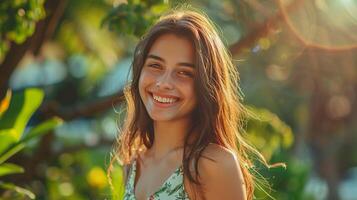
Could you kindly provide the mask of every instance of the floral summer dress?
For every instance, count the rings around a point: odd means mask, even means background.
[[[183,178],[183,173],[181,165],[164,183],[155,193],[150,196],[147,200],[189,200],[188,196],[184,189]],[[134,184],[136,172],[136,161],[134,161],[128,176],[128,179],[124,196],[124,200],[136,200],[134,190]]]

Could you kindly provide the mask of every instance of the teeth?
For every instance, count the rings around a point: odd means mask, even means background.
[[[164,103],[172,103],[177,101],[177,99],[173,98],[167,98],[154,95],[153,94],[153,98],[158,101]]]

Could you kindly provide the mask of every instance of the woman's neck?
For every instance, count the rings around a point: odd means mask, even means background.
[[[183,120],[167,121],[154,121],[154,133],[155,137],[153,146],[150,149],[151,155],[155,158],[161,158],[173,151],[183,148],[185,140],[186,135],[190,129],[190,120],[186,119],[181,119]]]

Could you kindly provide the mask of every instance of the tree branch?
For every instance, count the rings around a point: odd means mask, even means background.
[[[124,96],[123,91],[121,91],[116,94],[111,96],[105,97],[101,99],[98,99],[93,102],[85,103],[81,103],[75,106],[71,107],[61,107],[55,102],[49,102],[40,108],[41,113],[42,112],[48,117],[58,116],[59,117],[66,121],[67,121],[82,117],[92,117],[113,107],[113,106],[118,104],[124,101]]]

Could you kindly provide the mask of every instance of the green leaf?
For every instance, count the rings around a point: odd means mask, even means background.
[[[33,138],[42,136],[42,135],[47,133],[54,128],[63,123],[63,120],[57,117],[54,117],[54,118],[47,120],[44,122],[31,129],[25,135],[20,141],[20,142],[24,143]]]
[[[266,158],[269,160],[273,154],[275,152],[279,149],[285,149],[289,148],[292,144],[294,139],[292,131],[290,127],[284,122],[275,114],[266,109],[256,108],[248,105],[249,113],[247,127],[247,138],[264,156]]]
[[[0,136],[2,139],[0,142],[0,155],[11,145],[20,140],[22,134],[30,118],[36,110],[40,105],[42,101],[44,96],[44,92],[42,90],[34,88],[30,88],[25,90],[21,92],[14,93],[10,103],[9,107],[3,115],[0,120]]]
[[[44,122],[43,122],[35,127],[30,129],[21,140],[17,142],[7,149],[4,154],[0,154],[0,164],[4,162],[13,155],[25,147],[26,143],[33,138],[42,136],[42,135],[47,133],[54,128],[59,125],[63,123],[63,120],[57,117],[48,120]]]
[[[9,158],[21,150],[25,147],[24,143],[19,143],[13,146],[3,154],[0,154],[0,164],[1,164],[7,160]]]
[[[17,132],[15,128],[11,128],[11,129],[4,130],[0,130],[0,134],[1,142],[0,140],[0,155],[2,155],[5,151],[5,149],[9,147],[12,144],[16,143],[17,139],[18,132]],[[1,148],[3,146],[5,147]]]
[[[9,175],[7,174],[23,173],[24,171],[24,169],[20,166],[10,163],[7,163],[0,165],[0,176]]]
[[[26,196],[31,199],[35,199],[36,196],[30,191],[26,189],[15,185],[11,183],[5,183],[0,181],[0,188],[2,188],[6,190],[11,190],[21,194],[25,196]]]

